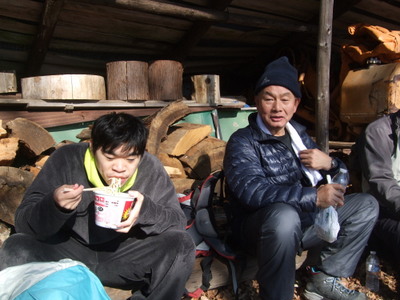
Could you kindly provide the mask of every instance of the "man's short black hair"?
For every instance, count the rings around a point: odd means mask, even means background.
[[[99,117],[93,124],[91,135],[93,152],[95,152],[99,149],[102,148],[104,152],[111,153],[116,149],[123,145],[125,151],[132,150],[132,155],[143,155],[146,145],[148,134],[147,129],[139,118],[133,116],[126,113],[117,113],[113,112]]]

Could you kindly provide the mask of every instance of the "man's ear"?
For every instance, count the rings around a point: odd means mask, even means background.
[[[295,100],[296,112],[297,110],[297,109],[301,101],[301,98],[297,98],[296,96]]]
[[[257,109],[259,105],[261,100],[259,99],[261,98],[259,94],[261,93],[259,92],[258,94],[254,95],[254,96],[253,100],[254,98],[254,104],[256,105]]]
[[[94,154],[92,143],[92,140],[89,140],[89,148],[92,154]]]

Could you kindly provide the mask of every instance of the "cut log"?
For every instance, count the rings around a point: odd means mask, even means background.
[[[9,224],[14,225],[14,215],[17,208],[22,200],[24,194],[26,190],[31,184],[35,176],[31,173],[17,168],[2,166],[4,167],[0,167],[0,219],[5,222]]]
[[[149,64],[149,96],[151,100],[175,100],[182,99],[182,83],[183,67],[181,63],[177,61],[167,60],[157,60]]]
[[[206,178],[209,174],[215,171],[222,169],[223,165],[223,160],[226,146],[226,142],[222,140],[212,137],[208,137],[191,148],[181,157],[178,158],[183,164],[185,168],[186,173],[190,178],[199,179],[201,180]]]
[[[166,169],[167,167],[172,169],[169,170],[174,173],[169,173],[170,177],[179,178],[185,178],[187,177],[185,173],[185,171],[182,164],[178,158],[169,156],[167,153],[159,153],[158,156],[159,159]],[[178,170],[179,172],[175,171]],[[168,168],[167,171],[168,173]]]
[[[4,139],[0,139],[0,166],[8,166],[12,165],[17,154],[17,153],[19,146],[19,139],[17,138],[2,138]]]
[[[39,168],[40,170],[44,165],[46,161],[47,161],[50,156],[48,155],[43,155],[39,156],[39,157],[35,163],[35,167]]]
[[[54,149],[56,150],[66,145],[70,144],[74,144],[76,142],[68,140],[64,140],[60,142],[55,145]]]
[[[160,147],[160,152],[163,152],[173,156],[179,156],[184,154],[191,148],[202,140],[206,138],[212,132],[212,128],[208,125],[189,123],[181,123],[170,127],[167,136],[165,140],[161,142]]]
[[[180,170],[180,169],[168,166],[164,166],[164,170],[165,169],[167,173],[170,178],[182,178],[185,173]]]
[[[190,190],[196,187],[201,184],[202,181],[189,178],[171,178],[172,181],[174,186],[177,193],[183,193],[188,190]]]
[[[216,104],[221,103],[220,92],[220,83],[218,75],[196,75],[191,77],[194,87],[194,92],[192,98],[198,103],[207,103],[211,105],[215,105]]]
[[[22,98],[27,99],[59,100],[105,100],[106,97],[104,77],[96,75],[66,74],[64,75],[52,75],[32,77],[23,78],[21,81],[22,94]]]
[[[91,132],[92,126],[90,125],[89,127],[82,130],[76,137],[77,138],[81,140],[81,141],[90,140],[91,138]]]
[[[39,173],[41,170],[42,169],[35,166],[30,166],[27,168],[23,170],[28,171],[31,173],[36,177]]]
[[[178,100],[173,102],[166,106],[156,113],[146,118],[144,121],[146,125],[149,129],[149,133],[148,140],[146,146],[146,150],[150,153],[157,156],[158,151],[161,141],[167,134],[169,126],[173,124],[187,115],[191,112],[188,106],[181,101],[182,100]]]
[[[1,219],[0,222],[0,246],[1,248],[4,242],[11,234],[12,226],[9,225],[4,222],[1,222]]]
[[[140,61],[119,61],[107,63],[107,99],[128,100],[149,100],[148,71],[148,63]]]
[[[4,121],[0,120],[0,138],[6,137],[8,134],[6,130],[4,129],[2,124],[3,122]]]
[[[15,72],[1,72],[0,75],[0,93],[16,93],[17,91],[17,81]]]
[[[36,123],[26,119],[22,118],[17,118],[8,122],[6,125],[10,132],[9,137],[14,137],[19,138],[23,145],[29,152],[26,154],[33,153],[33,156],[37,156],[53,147],[56,143],[50,133],[42,127]]]

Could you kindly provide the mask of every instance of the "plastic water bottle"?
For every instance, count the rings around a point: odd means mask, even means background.
[[[339,172],[332,178],[332,183],[335,183],[343,185],[345,188],[349,183],[349,175],[348,170],[344,168],[340,168]]]
[[[372,291],[374,292],[378,292],[379,290],[379,276],[380,268],[379,259],[377,256],[375,251],[370,251],[370,255],[367,257],[366,264],[366,287]]]

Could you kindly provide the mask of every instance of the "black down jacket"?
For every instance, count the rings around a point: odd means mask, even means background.
[[[240,208],[241,213],[254,211],[271,203],[282,202],[288,203],[300,212],[316,212],[316,188],[311,186],[310,182],[302,169],[298,158],[286,145],[274,137],[261,131],[256,122],[257,112],[249,115],[249,125],[235,132],[228,141],[224,160],[224,169],[229,193],[235,209]],[[305,127],[292,120],[290,122],[298,132],[305,146],[309,149],[317,148],[316,144],[306,132]],[[331,172],[320,171],[323,178]],[[339,166],[335,171],[344,165],[338,158]]]

